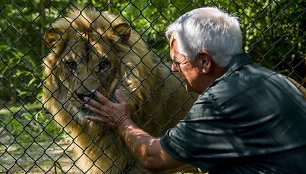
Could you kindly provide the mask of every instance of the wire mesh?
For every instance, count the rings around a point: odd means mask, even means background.
[[[87,8],[93,8],[100,12],[108,11],[126,21],[132,29],[139,37],[128,51],[142,58],[151,54],[159,58],[156,67],[163,66],[169,61],[169,48],[167,38],[163,37],[165,28],[180,15],[194,8],[206,6],[216,6],[239,17],[244,36],[244,50],[250,54],[253,60],[292,78],[305,87],[305,65],[306,55],[305,51],[306,9],[306,2],[302,0],[291,1],[281,0],[250,1],[238,0],[211,0],[207,1],[193,0],[176,0],[168,1],[148,0],[140,1],[110,0],[96,1],[80,0],[76,1],[60,0],[42,0],[38,1],[14,0],[1,0],[0,5],[0,72],[0,173],[85,173],[96,167],[101,170],[100,173],[110,173],[145,172],[131,158],[128,151],[121,150],[116,157],[111,157],[106,150],[111,147],[123,147],[116,134],[109,134],[109,144],[104,147],[100,147],[100,156],[91,163],[87,169],[83,169],[77,162],[90,156],[87,152],[90,146],[98,141],[88,131],[89,123],[83,124],[82,120],[70,120],[64,124],[55,119],[57,113],[64,113],[70,109],[64,106],[57,111],[51,113],[42,108],[49,99],[42,101],[42,90],[48,81],[48,76],[58,73],[42,60],[53,51],[56,57],[57,52],[49,48],[44,41],[44,34],[51,29],[56,21],[65,16],[72,7],[82,11]],[[165,83],[165,79],[170,78],[171,74],[163,79],[153,72],[155,68],[141,60],[129,69],[129,73],[141,83],[133,87],[147,89],[149,93],[158,93]],[[159,106],[160,110],[141,110],[141,107],[146,107],[145,103],[135,110],[135,115],[146,115],[151,117],[141,124],[144,129],[154,126],[158,131],[155,135],[161,135],[171,126],[157,120],[156,116],[166,102],[173,102],[171,98],[161,99],[156,96],[145,100],[152,100]],[[87,57],[94,48],[94,56],[101,57],[97,43],[92,44],[89,37],[85,52],[80,52],[76,43],[71,45],[71,50],[65,54],[73,54],[79,57]],[[148,89],[145,83],[149,77],[137,76],[138,65],[148,69],[154,79],[161,83],[153,89]],[[75,64],[71,61],[62,61],[52,68],[59,68],[64,64],[70,68],[72,73],[75,66],[86,66],[82,61]],[[142,38],[149,47],[148,51],[140,54],[131,48],[141,43]],[[88,136],[91,144],[85,146],[78,146],[78,140],[79,136]],[[188,97],[184,100],[176,101],[176,105],[182,105],[178,111],[183,113],[187,111],[183,106],[193,99]],[[77,124],[83,132],[76,134],[71,134],[67,128],[73,124]],[[100,69],[107,68],[109,62],[104,62],[95,67],[89,67],[90,71],[94,72],[96,68]],[[101,156],[109,163],[109,167],[100,168],[99,160]],[[76,80],[83,84],[91,78],[75,76]],[[68,88],[65,84],[70,78],[68,74],[60,85],[63,89]],[[130,164],[122,168],[120,160],[129,159]],[[76,96],[70,96],[65,100],[64,105],[73,100],[78,100]],[[174,93],[184,87],[177,87],[174,91],[163,89],[165,93]],[[75,155],[72,148],[76,143],[80,153]],[[106,45],[110,50],[117,49],[116,45]],[[43,73],[45,67],[50,69],[50,75]],[[109,77],[94,77],[101,81],[105,80]],[[82,111],[77,111],[69,115],[78,115]],[[130,98],[137,103],[140,98]],[[103,126],[98,126],[97,130],[103,131]],[[66,93],[72,93],[72,89],[68,89]],[[106,34],[93,30],[98,34]],[[67,18],[65,22],[72,22]],[[128,89],[124,89],[128,92],[133,93]],[[80,41],[85,40],[81,36]],[[52,89],[46,89],[53,93]],[[65,40],[64,36],[59,38]],[[81,86],[75,90],[80,90]],[[53,94],[49,94],[51,99]]]

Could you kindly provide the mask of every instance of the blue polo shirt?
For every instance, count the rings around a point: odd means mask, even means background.
[[[161,139],[160,143],[164,150],[171,156],[177,160],[208,170],[212,173],[256,173],[260,172],[267,173],[294,173],[294,171],[306,173],[306,131],[306,102],[302,95],[286,78],[251,61],[247,54],[239,54],[233,58],[226,73],[215,81],[213,84],[200,95],[188,114],[172,129],[167,132]]]

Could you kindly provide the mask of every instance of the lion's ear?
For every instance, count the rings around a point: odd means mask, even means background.
[[[59,30],[52,28],[53,29],[49,29],[44,35],[44,41],[46,45],[50,48],[56,44],[61,38],[62,32],[59,31]]]
[[[119,24],[112,26],[113,31],[118,35],[119,35],[119,36],[123,42],[127,42],[130,37],[131,33],[131,29],[129,25],[130,24],[124,23],[119,23]]]

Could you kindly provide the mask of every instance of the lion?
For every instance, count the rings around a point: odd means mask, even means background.
[[[160,60],[148,47],[145,42],[136,31],[132,30],[128,23],[107,11],[100,12],[92,8],[80,9],[74,8],[69,11],[66,17],[58,19],[44,35],[45,44],[51,49],[43,61],[45,79],[42,98],[43,105],[53,116],[55,121],[68,132],[73,139],[75,146],[73,153],[75,157],[77,167],[87,173],[142,173],[146,171],[139,166],[114,130],[95,122],[87,120],[85,116],[91,113],[83,108],[85,96],[92,96],[93,90],[98,90],[110,99],[115,102],[114,91],[119,88],[127,101],[129,110],[135,123],[153,136],[158,136],[163,134],[185,116],[195,100],[195,95],[186,91],[178,77],[169,71],[169,65]]]

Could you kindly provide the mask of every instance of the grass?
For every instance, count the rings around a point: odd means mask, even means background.
[[[41,170],[40,174],[51,169],[54,162],[57,158],[61,157],[64,149],[63,147],[69,147],[69,143],[66,139],[65,134],[52,120],[52,116],[46,113],[45,111],[39,103],[35,103],[31,104],[27,104],[22,106],[4,107],[0,110],[0,173],[5,172],[11,173],[26,172],[31,173],[35,170]]]
[[[7,132],[12,136],[13,136],[16,141],[24,141],[29,142],[29,140],[35,141],[39,141],[57,137],[62,133],[61,129],[52,121],[52,117],[48,114],[45,111],[39,103],[32,104],[27,104],[23,106],[18,106],[0,109],[0,114],[1,117],[0,122],[0,127]]]

